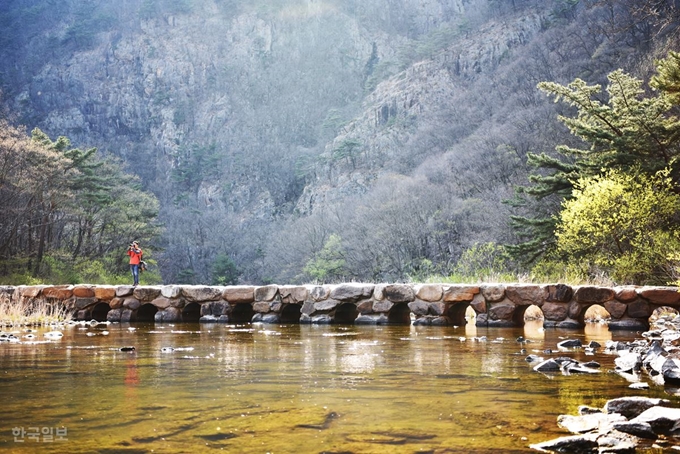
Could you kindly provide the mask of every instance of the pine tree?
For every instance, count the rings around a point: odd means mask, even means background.
[[[646,97],[642,81],[619,70],[608,74],[607,101],[601,100],[602,90],[600,85],[589,85],[580,78],[565,86],[552,82],[540,82],[538,87],[559,102],[563,102],[578,109],[576,115],[558,117],[569,129],[572,134],[582,140],[585,145],[581,148],[562,145],[556,147],[559,159],[545,154],[529,154],[528,164],[541,170],[530,177],[532,185],[518,189],[518,197],[510,203],[517,208],[528,201],[522,195],[529,195],[538,201],[553,200],[542,205],[543,212],[533,218],[516,216],[511,219],[522,242],[509,246],[510,254],[525,262],[532,262],[554,248],[556,216],[559,206],[553,202],[571,199],[575,182],[581,178],[595,177],[611,169],[625,173],[635,169],[645,175],[652,176],[664,169],[669,168],[675,191],[680,192],[680,167],[676,164],[680,151],[680,122],[674,113],[680,99],[680,56],[672,52],[668,58],[657,62],[657,74],[650,83],[657,93]]]

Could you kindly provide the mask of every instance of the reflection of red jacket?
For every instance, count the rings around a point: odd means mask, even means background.
[[[127,253],[130,257],[130,259],[129,264],[134,265],[139,265],[141,260],[142,260],[142,255],[143,253],[141,249],[128,249]]]

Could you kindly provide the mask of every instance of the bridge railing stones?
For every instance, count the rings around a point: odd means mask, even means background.
[[[192,321],[230,323],[243,322],[325,324],[329,323],[442,325],[465,325],[468,306],[474,310],[476,326],[523,326],[525,309],[533,305],[539,307],[543,313],[545,327],[576,328],[584,326],[586,310],[595,304],[604,307],[611,316],[609,329],[647,329],[649,316],[659,307],[680,308],[680,293],[676,287],[625,286],[615,287],[587,286],[571,286],[563,284],[386,284],[346,283],[334,285],[203,286],[197,285],[132,286],[78,285],[0,286],[0,301],[44,302],[62,305],[72,312],[77,320],[107,320],[113,322],[145,321],[168,322]]]

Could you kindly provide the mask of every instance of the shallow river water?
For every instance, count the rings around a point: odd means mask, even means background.
[[[0,419],[0,452],[140,453],[145,452],[178,453],[214,452],[251,453],[442,453],[533,452],[528,445],[567,434],[555,424],[558,414],[575,414],[579,405],[602,406],[607,399],[638,394],[676,399],[654,385],[649,391],[633,391],[622,377],[612,373],[614,357],[601,352],[586,357],[583,349],[558,353],[582,360],[597,360],[603,372],[595,375],[547,376],[533,371],[525,360],[526,354],[551,349],[563,338],[578,338],[584,341],[631,340],[640,334],[623,332],[610,334],[605,325],[591,325],[583,331],[543,330],[531,323],[524,328],[369,326],[134,324],[65,327],[63,339],[48,343],[0,344],[0,395],[3,415]],[[521,334],[531,340],[523,354],[515,338]],[[119,351],[124,346],[135,346],[135,351]],[[42,330],[36,340],[45,340]]]

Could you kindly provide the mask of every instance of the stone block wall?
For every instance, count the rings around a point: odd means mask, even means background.
[[[610,329],[647,329],[649,316],[659,307],[680,308],[680,293],[676,287],[622,287],[570,286],[562,284],[482,284],[478,285],[448,284],[386,284],[346,283],[335,285],[202,286],[175,285],[155,286],[102,286],[88,285],[58,286],[0,286],[0,301],[43,301],[53,304],[61,304],[71,311],[76,319],[121,322],[147,321],[164,322],[193,321],[227,323],[303,323],[322,324],[339,323],[380,325],[385,324],[446,325],[465,325],[465,311],[470,307],[475,311],[477,326],[523,326],[525,309],[534,304],[543,311],[545,327],[582,328],[587,309],[594,304],[601,305],[611,314]]]

